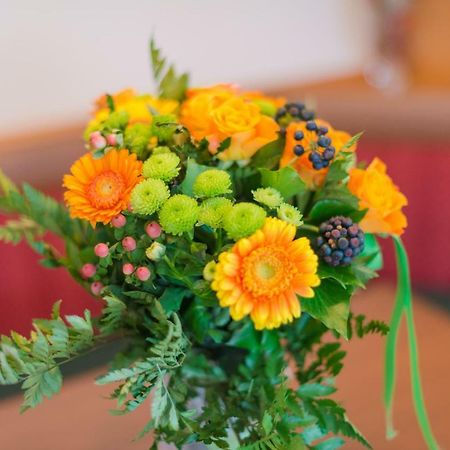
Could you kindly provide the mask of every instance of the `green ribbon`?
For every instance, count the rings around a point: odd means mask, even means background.
[[[422,391],[418,357],[418,352],[413,313],[411,287],[408,257],[405,248],[400,238],[394,235],[393,239],[396,253],[397,273],[398,278],[395,304],[390,324],[390,330],[387,338],[385,358],[385,386],[384,399],[386,411],[386,433],[388,439],[392,439],[396,434],[393,424],[393,401],[396,378],[396,356],[398,335],[403,315],[406,317],[410,363],[410,372],[413,398],[416,416],[424,439],[429,449],[438,450],[439,448],[430,425]]]

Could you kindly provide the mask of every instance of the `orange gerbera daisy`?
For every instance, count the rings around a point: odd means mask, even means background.
[[[64,198],[70,210],[71,217],[89,220],[94,227],[97,222],[108,224],[112,218],[128,207],[131,191],[140,179],[142,164],[137,158],[135,154],[130,154],[127,149],[117,150],[112,150],[105,154],[102,158],[94,159],[91,153],[85,154],[71,166],[71,174],[64,176],[63,185],[67,190],[64,194]]]
[[[249,313],[257,329],[272,329],[292,321],[301,315],[301,307],[298,297],[314,297],[313,288],[321,283],[317,274],[318,259],[311,247],[308,239],[304,237],[295,240],[296,227],[276,218],[267,218],[262,228],[249,237],[239,240],[231,250],[220,254],[211,289],[216,291],[221,307],[230,307],[231,317],[235,320],[240,320]]]

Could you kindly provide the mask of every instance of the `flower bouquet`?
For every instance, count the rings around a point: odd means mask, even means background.
[[[149,423],[141,434],[152,432],[154,450],[162,441],[180,448],[195,441],[216,449],[335,449],[344,445],[344,439],[355,439],[370,449],[370,445],[347,417],[344,408],[333,399],[334,379],[343,368],[342,340],[374,333],[387,334],[385,402],[389,435],[393,435],[392,402],[395,384],[395,342],[402,315],[406,315],[410,339],[413,392],[418,419],[429,448],[437,448],[425,413],[418,372],[407,258],[399,237],[408,223],[402,210],[408,201],[391,180],[382,161],[376,159],[366,167],[356,164],[358,135],[352,137],[320,119],[302,103],[291,103],[256,92],[243,92],[231,84],[188,89],[188,74],[179,75],[152,42],[150,47],[153,72],[158,88],[157,96],[136,94],[132,89],[99,98],[85,133],[87,152],[74,163],[63,181],[65,206],[26,185],[19,189],[2,173],[0,180],[0,211],[13,215],[0,229],[0,239],[15,244],[24,239],[41,256],[45,267],[63,267],[104,306],[100,317],[61,315],[58,301],[48,319],[35,319],[29,338],[14,332],[0,339],[0,384],[24,383],[23,412],[58,392],[63,382],[59,365],[104,343],[120,338],[123,344],[106,373],[95,381],[101,385],[111,383],[118,414],[130,413],[147,401],[150,405]],[[375,277],[383,262],[376,235],[393,237],[398,256],[399,286],[391,325],[351,313],[350,303],[353,293]],[[63,238],[66,252],[61,254],[43,238],[46,231]]]

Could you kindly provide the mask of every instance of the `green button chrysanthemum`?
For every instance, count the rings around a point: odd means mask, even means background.
[[[226,171],[218,169],[209,169],[199,174],[194,182],[193,189],[194,195],[201,198],[206,197],[213,197],[226,194],[231,192],[231,180],[230,176]]]
[[[303,224],[302,217],[303,217],[301,213],[297,208],[292,205],[286,203],[282,203],[277,210],[277,214],[278,218],[297,227]]]
[[[110,113],[103,123],[103,128],[109,130],[124,129],[128,123],[129,119],[129,114],[125,111],[115,111]]]
[[[179,165],[180,159],[175,153],[169,152],[171,153],[164,153],[154,154],[145,161],[143,165],[143,174],[145,178],[151,178],[160,179],[167,182],[173,179],[178,176],[180,169]]]
[[[225,215],[229,213],[232,207],[232,203],[229,199],[222,197],[216,197],[214,198],[210,198],[205,200],[200,207],[199,216],[199,222],[208,226],[212,228],[221,228]]]
[[[273,188],[268,187],[266,188],[260,188],[252,192],[254,200],[259,203],[264,205],[272,209],[277,208],[283,202],[283,198],[279,192]]]
[[[199,213],[199,208],[196,200],[188,196],[181,194],[172,196],[169,200],[168,199],[162,207],[159,213],[159,221],[162,228],[168,233],[175,235],[181,235],[182,233],[191,231],[198,219]]]
[[[144,215],[150,215],[156,212],[164,203],[168,199],[170,195],[169,189],[163,181],[156,179],[149,178],[142,181],[135,186],[131,194],[131,199],[130,199],[133,212]]]
[[[153,155],[167,153],[171,153],[170,148],[166,146],[158,146],[154,148],[153,147],[152,153]]]
[[[266,213],[263,208],[251,203],[243,202],[233,206],[229,212],[225,217],[223,222],[223,226],[230,238],[236,241],[242,238],[250,235],[263,226],[266,217]]]
[[[127,127],[124,134],[124,143],[126,148],[133,152],[137,154],[139,158],[144,158],[146,154],[152,133],[149,125],[141,123],[137,123]]]

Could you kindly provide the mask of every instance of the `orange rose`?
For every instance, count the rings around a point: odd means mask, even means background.
[[[318,170],[314,169],[309,157],[310,152],[316,144],[318,137],[316,131],[311,131],[306,128],[306,122],[293,122],[287,127],[286,134],[286,142],[284,151],[280,163],[280,167],[291,165],[299,174],[303,181],[307,184],[309,188],[314,189],[322,184],[328,171],[328,167]],[[335,156],[339,153],[344,145],[348,142],[351,137],[348,133],[334,129],[325,121],[318,119],[314,121],[319,127],[323,126],[329,129],[327,135],[331,140],[332,145],[335,149]],[[305,153],[299,157],[295,155],[293,150],[296,144],[300,144],[305,148]],[[297,141],[294,137],[296,131],[302,131],[304,136],[301,141]],[[345,150],[348,151],[355,151],[356,147],[355,145]]]
[[[227,138],[231,138],[230,147],[220,154],[219,158],[223,160],[237,160],[248,159],[261,147],[277,138],[278,124],[270,117],[263,115],[259,106],[245,97],[245,94],[239,95],[234,87],[230,85],[218,85],[210,88],[191,89],[187,95],[187,99],[183,104],[181,110],[181,123],[187,127],[193,137],[197,140],[205,138],[209,141],[209,148],[212,154],[217,152],[218,145]]]
[[[353,194],[359,198],[359,208],[368,210],[360,224],[362,229],[367,232],[374,233],[387,233],[401,235],[404,231],[407,225],[407,219],[401,209],[408,204],[407,199],[398,189],[386,172],[386,166],[380,159],[375,158],[365,170],[355,168],[350,170],[350,178],[348,187]]]

